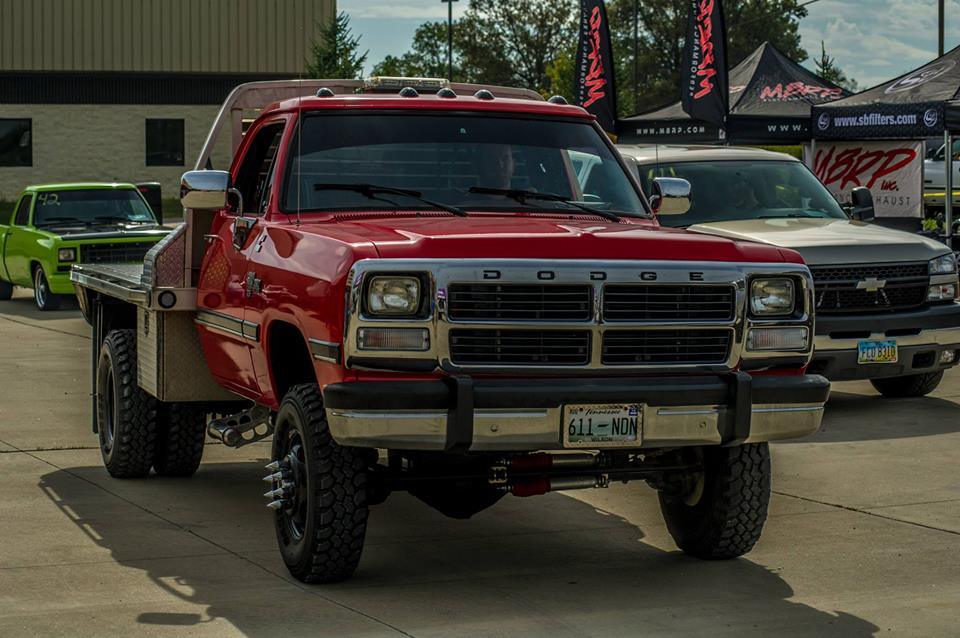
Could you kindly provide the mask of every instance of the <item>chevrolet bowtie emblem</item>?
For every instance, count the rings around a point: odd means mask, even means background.
[[[875,277],[869,277],[858,282],[856,286],[857,290],[865,290],[871,292],[875,292],[885,287],[887,281],[878,279]]]

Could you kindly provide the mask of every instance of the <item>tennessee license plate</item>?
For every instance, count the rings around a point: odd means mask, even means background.
[[[581,447],[633,445],[639,441],[642,428],[642,406],[638,404],[622,404],[582,405],[564,405],[563,412],[563,439],[565,447]]]
[[[886,340],[882,341],[860,341],[858,344],[858,364],[883,363],[896,363],[898,360],[898,348],[895,340]]]

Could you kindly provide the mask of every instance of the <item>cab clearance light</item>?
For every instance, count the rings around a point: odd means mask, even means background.
[[[809,339],[809,332],[807,327],[785,327],[781,328],[752,328],[748,333],[747,347],[748,351],[804,351],[808,349]]]
[[[391,351],[427,351],[430,346],[429,333],[427,329],[413,328],[359,328],[357,335],[358,346],[360,350]]]

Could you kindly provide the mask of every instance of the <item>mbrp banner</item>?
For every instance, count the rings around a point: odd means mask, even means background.
[[[840,201],[846,203],[851,201],[850,191],[859,185],[869,188],[873,194],[876,216],[881,217],[922,217],[922,168],[923,164],[922,141],[847,141],[816,143],[815,157],[811,158],[808,150],[806,159],[816,175]]]
[[[580,0],[580,32],[576,63],[576,80],[577,104],[596,116],[601,127],[608,133],[613,133],[615,129],[617,111],[613,59],[608,22],[603,0]]]
[[[812,116],[814,137],[818,139],[918,139],[942,135],[944,130],[944,115],[942,103],[912,103],[910,104],[893,104],[814,108]]]
[[[722,126],[727,116],[729,100],[729,84],[726,55],[726,35],[721,0],[689,0],[689,16],[684,53],[681,82],[681,100],[684,111],[694,119]]]

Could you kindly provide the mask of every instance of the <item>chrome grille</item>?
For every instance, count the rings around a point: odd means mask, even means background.
[[[919,307],[926,303],[929,281],[927,262],[839,266],[810,266],[813,277],[817,312],[821,314],[838,314],[858,312],[895,311]],[[856,286],[870,284],[874,279],[885,283],[875,291]]]
[[[454,321],[585,321],[592,317],[592,288],[588,285],[514,284],[488,283],[452,284],[448,286],[448,316]]]
[[[605,321],[727,321],[733,319],[735,306],[735,292],[733,286],[635,284],[611,284],[604,287],[603,298],[603,316]]]
[[[450,331],[449,344],[451,360],[454,364],[470,366],[499,365],[552,366],[582,366],[589,363],[591,348],[591,333],[585,330],[454,329]]]
[[[94,245],[80,245],[80,263],[90,264],[105,263],[119,263],[142,262],[149,249],[153,247],[156,241],[144,242]]]
[[[602,364],[607,365],[688,364],[721,364],[725,362],[730,351],[732,332],[728,329],[708,329],[706,330],[627,330],[607,331],[604,336],[602,351]]]

